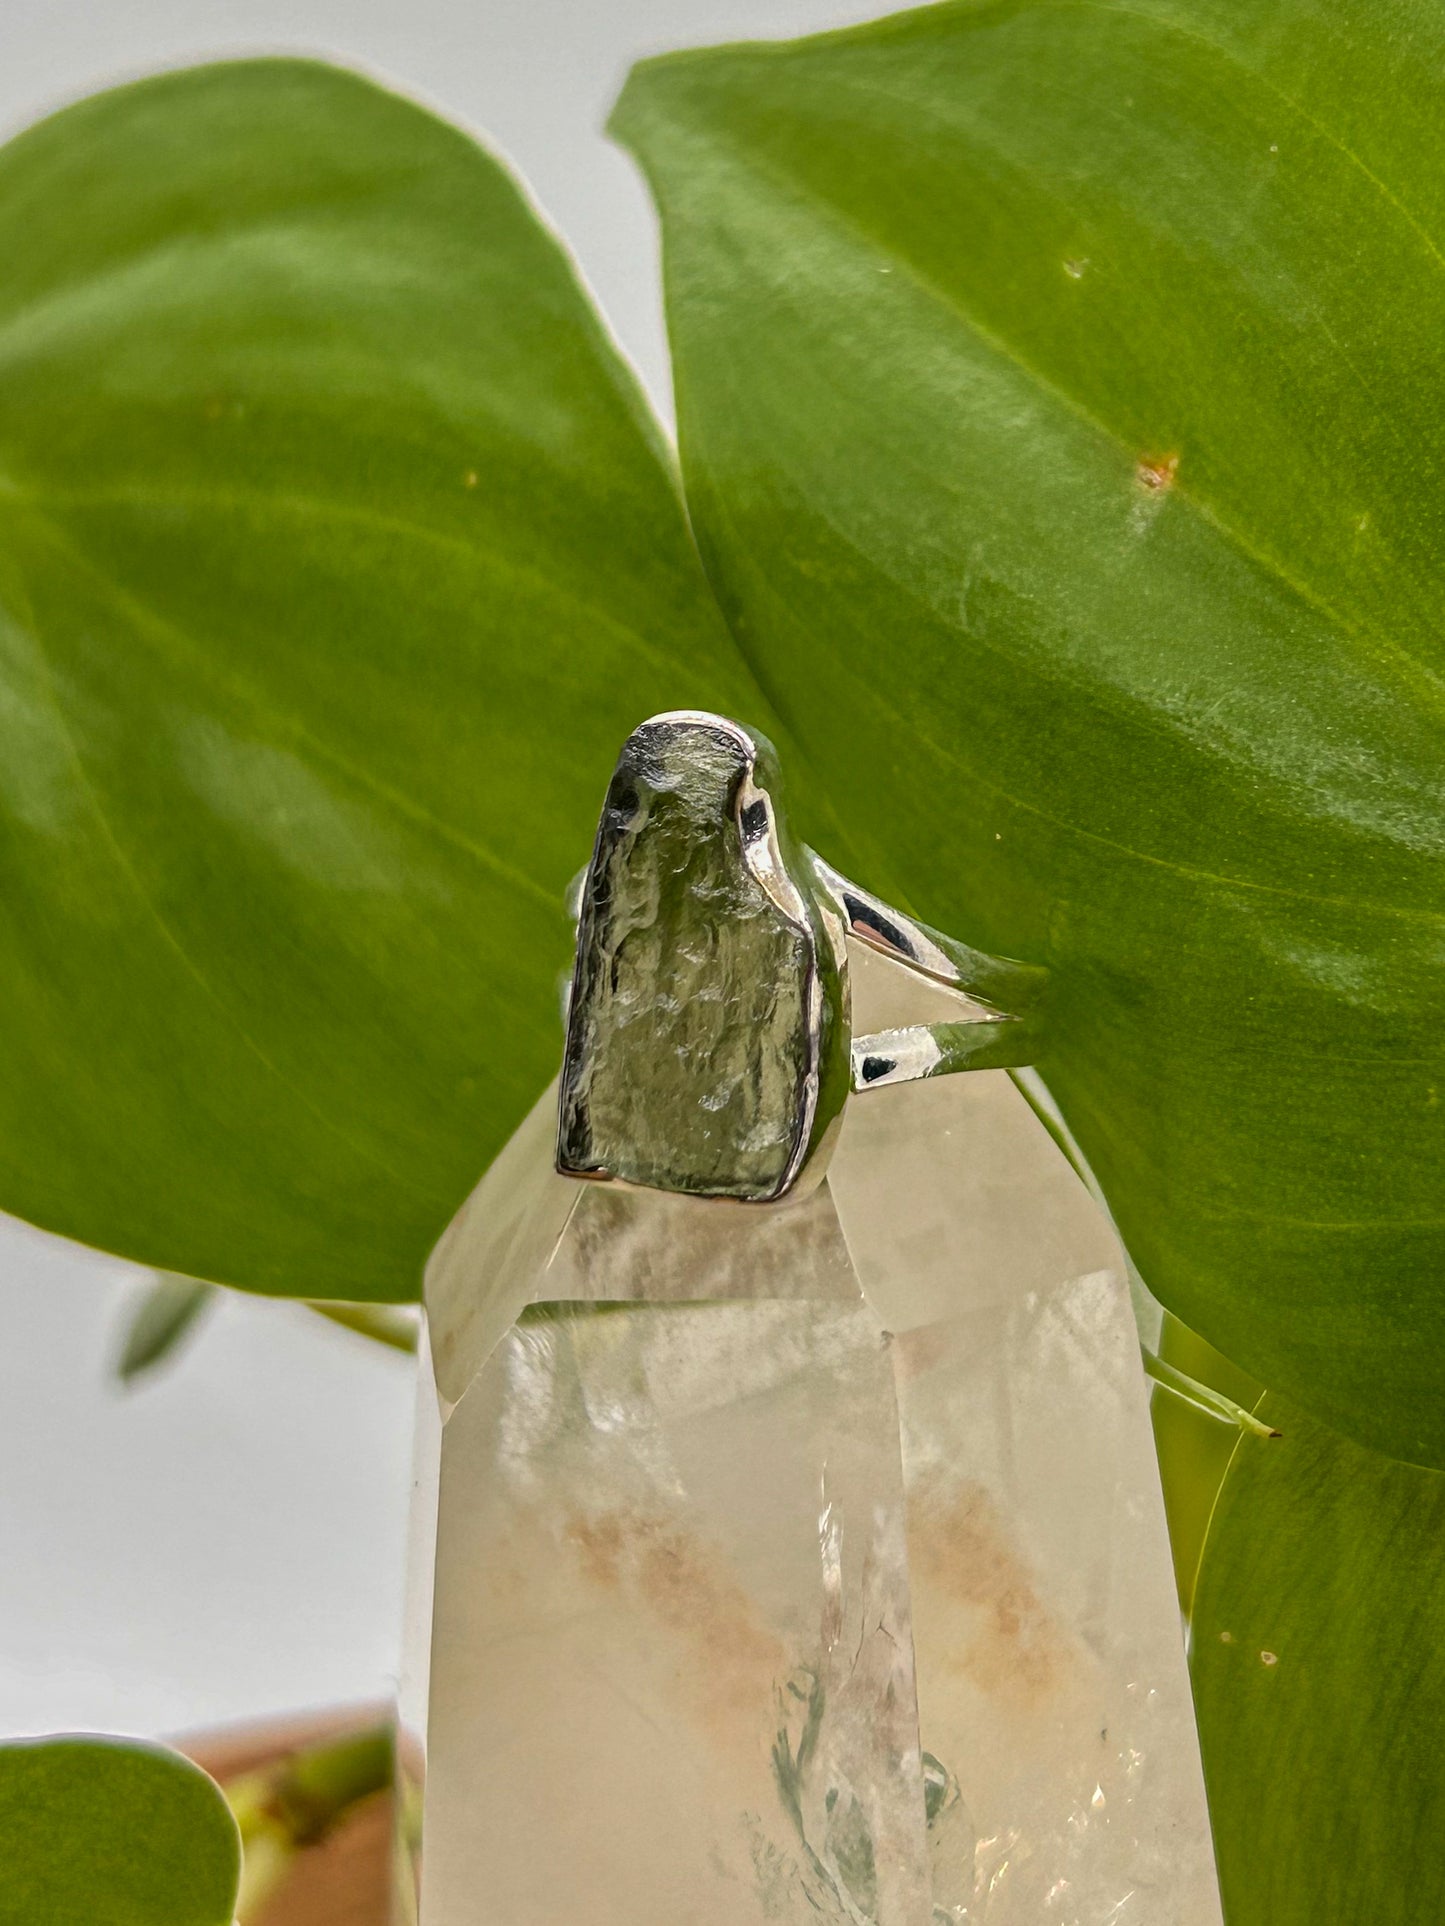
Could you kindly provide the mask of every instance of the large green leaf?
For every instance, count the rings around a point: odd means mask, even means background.
[[[560,1048],[554,981],[571,948],[561,898],[588,842],[618,741],[648,711],[696,701],[757,713],[757,701],[699,570],[663,442],[559,250],[505,173],[462,134],[356,77],[309,63],[271,61],[197,69],[108,93],[51,118],[0,153],[0,1208],[168,1269],[276,1291],[352,1298],[412,1295],[424,1252],[551,1071]]]
[[[1445,1475],[1395,1462],[1355,1445],[1271,1397],[1262,1412],[1283,1434],[1277,1441],[1240,1440],[1210,1526],[1195,1599],[1192,1666],[1228,1926],[1421,1925],[1445,1917],[1445,1780],[1440,1769],[1445,1719]]]
[[[68,1737],[0,1744],[0,1926],[194,1926],[231,1926],[240,1872],[238,1828],[219,1789],[200,1769],[173,1753],[137,1742]]]
[[[1445,1013],[1445,442],[1445,174],[1437,154],[1445,94],[1445,7],[1421,0],[1322,8],[1310,0],[1143,0],[1133,6],[1011,3],[937,6],[835,37],[674,57],[634,73],[615,123],[647,169],[661,208],[685,480],[705,557],[744,651],[840,801],[863,877],[969,940],[1053,966],[1052,1041],[1043,1069],[1152,1288],[1177,1315],[1255,1376],[1404,1457],[1445,1460],[1441,1082]]]

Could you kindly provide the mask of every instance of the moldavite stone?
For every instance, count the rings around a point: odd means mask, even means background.
[[[827,1180],[803,1199],[769,1207],[702,1201],[570,1180],[553,1171],[556,1094],[545,1096],[448,1232],[427,1276],[431,1362],[420,1456],[409,1661],[410,1755],[425,1768],[421,1926],[750,1926],[751,1921],[916,1926],[1219,1926],[1216,1880],[1145,1395],[1122,1258],[1107,1223],[1004,1073],[985,1072],[872,1093],[851,1103]]]
[[[722,718],[655,718],[627,739],[609,787],[582,899],[559,1111],[559,1164],[574,1175],[598,1172],[668,1191],[751,1199],[771,1198],[785,1189],[815,1127],[808,1091],[827,1057],[813,1028],[832,1015],[818,979],[829,948],[815,924],[818,913],[782,864],[768,864],[769,888],[740,849],[740,832],[749,821],[781,838],[785,833],[768,800],[749,808],[742,794],[767,751],[758,739]],[[837,1110],[845,1091],[834,1087],[824,1109]]]

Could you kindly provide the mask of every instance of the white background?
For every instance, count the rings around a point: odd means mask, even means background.
[[[144,1275],[0,1218],[0,1734],[83,1728],[157,1734],[390,1692],[396,1672],[411,1396],[408,1362],[292,1308],[231,1296],[177,1365],[150,1383],[122,1394],[107,1379],[121,1317]],[[887,9],[878,0],[410,0],[0,0],[0,130],[7,135],[54,106],[116,80],[197,58],[285,49],[333,56],[388,78],[501,146],[574,249],[613,326],[665,412],[667,382],[652,217],[633,167],[600,134],[608,107],[631,60],[669,46],[810,31]]]

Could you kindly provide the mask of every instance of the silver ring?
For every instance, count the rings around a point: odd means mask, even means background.
[[[790,836],[781,804],[776,753],[763,735],[717,715],[681,710],[653,717],[632,733],[619,754],[576,902],[578,926],[559,1099],[557,1167],[563,1174],[751,1203],[776,1203],[821,1177],[844,1103],[853,1092],[969,1069],[1022,1066],[1038,1054],[1046,970],[982,953],[917,921],[855,884]],[[849,936],[971,1001],[959,1018],[852,1037],[847,948]]]

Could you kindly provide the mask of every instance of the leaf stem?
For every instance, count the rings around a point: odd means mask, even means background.
[[[1141,1347],[1145,1373],[1153,1382],[1211,1418],[1264,1438],[1278,1438],[1282,1434],[1231,1398],[1183,1372],[1148,1349]]]
[[[282,1885],[299,1852],[325,1838],[359,1802],[393,1784],[394,1736],[390,1724],[305,1746],[260,1769],[237,1776],[223,1787],[241,1835],[245,1860],[235,1915],[240,1926],[245,1926]]]

